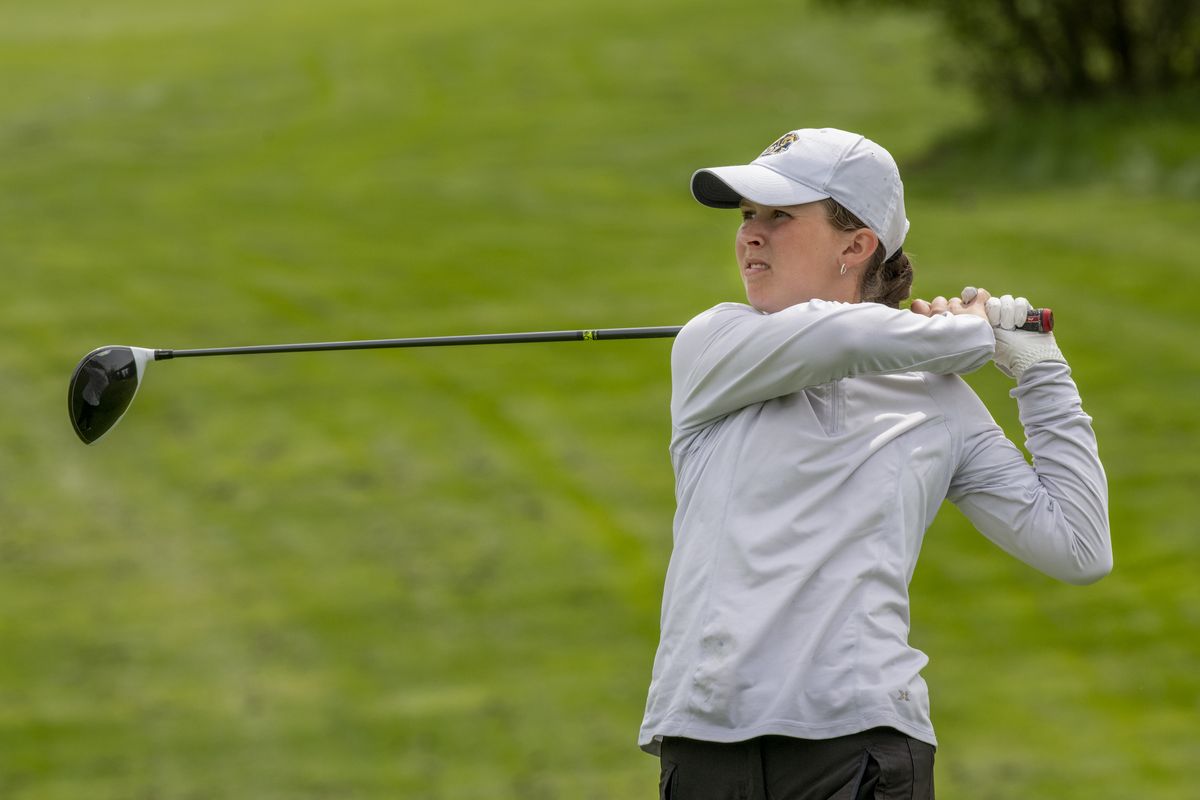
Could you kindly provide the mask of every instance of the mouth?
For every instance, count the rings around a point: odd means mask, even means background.
[[[770,265],[762,260],[752,259],[743,263],[742,273],[746,277],[751,277],[762,274],[770,270]]]

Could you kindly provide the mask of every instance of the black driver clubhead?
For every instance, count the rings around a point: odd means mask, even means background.
[[[76,434],[86,445],[95,442],[111,429],[122,418],[137,392],[146,363],[153,359],[153,351],[125,346],[109,346],[94,350],[80,361],[71,378],[68,395],[69,414]]]

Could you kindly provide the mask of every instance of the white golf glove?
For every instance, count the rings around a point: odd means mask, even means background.
[[[1060,361],[1065,363],[1065,359],[1058,347],[1052,333],[1043,333],[1015,329],[1026,321],[1032,307],[1027,298],[1004,295],[989,298],[985,305],[985,312],[994,329],[996,343],[994,361],[998,369],[1008,376],[1018,380],[1029,366],[1040,361]],[[962,293],[962,300],[968,303],[975,299],[978,291],[973,287],[966,287]]]

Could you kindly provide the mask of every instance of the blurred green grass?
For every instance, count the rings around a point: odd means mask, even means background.
[[[1200,747],[1200,594],[1194,581],[1200,324],[1194,311],[1200,212],[1197,107],[1187,94],[1084,110],[1033,109],[1023,118],[995,119],[962,93],[930,81],[937,29],[922,16],[839,14],[795,4],[760,12],[719,2],[342,2],[0,2],[0,262],[7,280],[0,365],[8,379],[0,439],[0,795],[5,798],[616,797],[652,795],[658,766],[634,747],[652,657],[674,500],[667,460],[667,342],[306,355],[154,364],[131,415],[106,441],[85,450],[73,438],[62,406],[70,368],[91,347],[114,342],[159,347],[676,323],[741,291],[729,263],[733,222],[693,205],[685,181],[695,167],[747,159],[790,126],[834,124],[887,143],[905,171],[919,294],[949,293],[970,282],[1053,305],[1110,473],[1117,572],[1087,590],[1057,585],[1002,556],[949,507],[931,531],[913,589],[915,642],[929,652],[942,797],[1188,798]],[[1020,438],[1003,378],[990,369],[970,377],[1001,423]]]

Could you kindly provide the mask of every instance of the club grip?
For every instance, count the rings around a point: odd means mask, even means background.
[[[1020,330],[1044,333],[1050,333],[1053,329],[1053,311],[1049,308],[1035,308],[1030,310],[1024,323],[1016,326],[1016,329]]]

